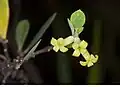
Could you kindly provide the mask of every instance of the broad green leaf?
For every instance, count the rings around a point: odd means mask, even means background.
[[[29,31],[29,24],[28,20],[23,20],[19,22],[16,28],[16,40],[18,47],[19,52],[21,49],[22,51],[23,46]]]
[[[37,41],[38,43],[38,41],[43,35],[52,22],[55,18],[56,14],[55,12],[45,23],[40,29],[39,31],[31,42],[27,49],[23,52],[26,53],[34,46]]]
[[[80,29],[85,23],[85,14],[80,10],[75,11],[72,15],[71,14],[70,20],[73,25],[75,29]]]
[[[74,35],[74,31],[75,31],[73,26],[70,20],[68,18],[67,20],[72,33],[72,35]]]
[[[7,30],[8,26],[9,18],[9,9],[8,0],[0,0],[0,36],[1,38],[6,39]]]

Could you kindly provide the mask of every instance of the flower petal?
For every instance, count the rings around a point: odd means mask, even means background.
[[[53,49],[55,52],[58,52],[59,48],[58,46],[54,46]]]
[[[74,41],[74,37],[72,36],[70,36],[64,39],[64,46],[66,46],[70,44]]]
[[[88,45],[89,44],[85,41],[83,39],[80,43],[80,47],[82,48],[86,48]]]
[[[59,42],[63,42],[64,39],[63,38],[59,38],[58,41]]]
[[[72,46],[73,49],[78,49],[79,47],[80,46],[76,43],[73,43]]]
[[[63,38],[59,38],[57,41],[59,46],[64,46],[64,39]]]
[[[72,55],[76,57],[79,57],[80,55],[80,53],[79,49],[76,49],[73,53]]]
[[[94,66],[93,65],[92,61],[88,61],[87,66],[88,67]]]
[[[92,53],[91,55],[91,59],[93,63],[96,63],[98,59],[98,55],[94,55],[96,56],[96,59]]]
[[[80,60],[80,64],[83,66],[86,66],[87,64],[87,62],[81,61]]]
[[[60,47],[60,51],[63,52],[63,53],[68,51],[68,48],[67,48],[63,46],[64,47]]]
[[[52,37],[51,42],[51,43],[53,46],[57,45],[57,40],[56,39]]]

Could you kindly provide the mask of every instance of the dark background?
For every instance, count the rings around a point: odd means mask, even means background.
[[[65,37],[70,35],[70,29],[67,22],[67,18],[69,18],[72,13],[77,10],[80,9],[85,13],[86,17],[86,24],[83,26],[85,27],[83,32],[81,33],[80,38],[86,40],[89,44],[88,49],[90,53],[98,54],[100,56],[98,61],[94,66],[89,68],[83,67],[79,64],[79,60],[83,59],[82,58],[81,56],[78,58],[71,57],[72,51],[70,51],[64,54],[59,52],[60,53],[56,53],[52,51],[51,52],[39,55],[34,59],[29,60],[28,63],[24,64],[23,67],[25,68],[31,82],[31,83],[38,84],[120,84],[120,56],[119,52],[120,46],[119,47],[120,41],[120,8],[120,2],[116,0],[9,0],[10,6],[10,19],[8,36],[10,43],[9,43],[11,47],[13,52],[16,52],[16,47],[14,37],[15,28],[18,21],[25,19],[28,19],[31,25],[31,26],[27,40],[25,45],[24,48],[26,48],[29,43],[32,39],[34,35],[38,32],[40,28],[44,23],[54,12],[58,13],[55,20],[46,32],[42,38],[44,38],[43,39],[38,48],[39,49],[49,45],[50,41],[50,40],[53,36],[56,38],[61,37]]]

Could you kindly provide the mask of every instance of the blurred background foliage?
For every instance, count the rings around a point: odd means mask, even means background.
[[[86,17],[86,22],[84,26],[85,27],[83,32],[81,33],[80,38],[85,40],[89,43],[88,50],[92,53],[97,54],[100,56],[98,61],[94,66],[89,68],[83,67],[79,64],[79,60],[83,58],[82,57],[76,58],[71,56],[71,51],[68,52],[64,54],[59,52],[60,53],[56,53],[53,51],[47,53],[39,55],[34,59],[28,60],[30,61],[22,66],[26,69],[26,71],[31,77],[31,83],[42,84],[119,84],[120,82],[120,57],[119,53],[120,45],[119,47],[120,41],[120,16],[119,18],[120,12],[119,8],[120,10],[119,0],[9,0],[10,6],[10,19],[8,37],[10,43],[9,44],[12,49],[11,52],[16,52],[16,48],[14,36],[15,29],[17,22],[24,19],[28,19],[30,23],[31,24],[29,33],[25,46],[26,47],[32,39],[34,35],[38,32],[39,29],[44,23],[54,12],[58,13],[55,20],[54,21],[42,38],[43,39],[38,48],[39,49],[49,45],[51,37],[53,36],[56,38],[61,37],[65,37],[70,35],[70,29],[67,22],[67,18],[69,18],[72,13],[77,10],[80,9],[85,13]]]

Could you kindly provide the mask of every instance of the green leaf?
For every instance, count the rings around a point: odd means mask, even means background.
[[[85,24],[85,14],[80,10],[75,11],[72,15],[71,14],[70,20],[74,27],[75,28],[79,29],[80,28]]]
[[[68,22],[68,23],[72,33],[72,35],[74,35],[74,31],[75,31],[73,26],[70,20],[68,19],[67,18]]]
[[[0,38],[5,39],[6,39],[6,37],[7,35],[6,36],[7,32],[8,25],[9,19],[9,9],[8,0],[0,0]]]
[[[21,51],[23,47],[25,41],[28,34],[29,28],[29,24],[28,20],[23,20],[19,22],[16,28],[16,41],[18,46],[18,50]]]
[[[34,46],[37,41],[38,43],[38,41],[43,35],[53,21],[55,19],[56,13],[54,13],[45,23],[40,29],[39,31],[31,42],[28,47],[24,52],[25,53],[26,53]]]

